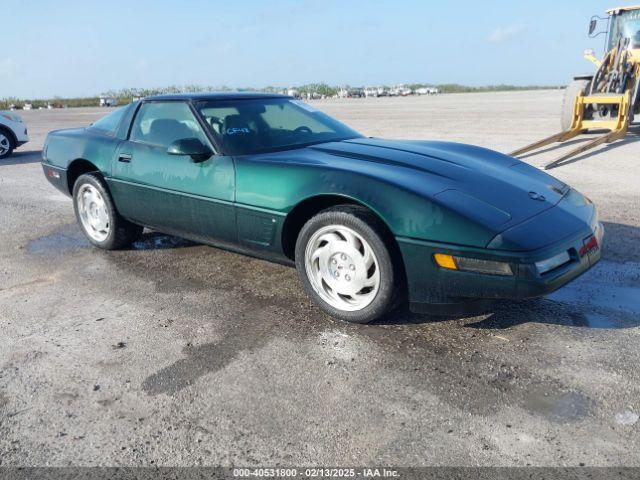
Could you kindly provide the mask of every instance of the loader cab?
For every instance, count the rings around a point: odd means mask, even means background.
[[[618,8],[607,11],[610,15],[609,24],[609,34],[607,40],[607,52],[616,47],[620,38],[630,38],[629,49],[640,49],[640,5],[634,7]]]

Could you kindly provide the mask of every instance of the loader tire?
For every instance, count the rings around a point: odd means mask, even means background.
[[[563,132],[571,128],[573,119],[574,103],[576,98],[581,91],[584,95],[587,91],[591,80],[581,79],[575,79],[569,84],[565,90],[561,114],[561,128]]]

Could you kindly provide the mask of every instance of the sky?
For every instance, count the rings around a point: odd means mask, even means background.
[[[584,49],[591,48],[601,55],[605,37],[587,38],[587,25],[592,15],[603,15],[606,9],[617,5],[601,0],[471,1],[334,0],[207,0],[111,0],[104,2],[72,0],[0,0],[3,21],[0,54],[0,98],[12,96],[28,99],[93,95],[112,89],[193,84],[241,87],[289,86],[322,81],[334,85],[392,85],[402,83],[457,83],[475,86],[492,84],[537,85],[565,85],[573,75],[593,71],[593,66],[581,57]]]

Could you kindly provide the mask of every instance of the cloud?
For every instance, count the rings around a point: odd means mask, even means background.
[[[512,38],[517,36],[523,32],[524,28],[520,25],[512,25],[504,27],[499,27],[493,30],[487,39],[491,43],[497,44],[502,43]]]

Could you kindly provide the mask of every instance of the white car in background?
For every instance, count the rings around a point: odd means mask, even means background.
[[[29,140],[27,128],[20,116],[12,112],[4,111],[0,111],[0,160],[8,157],[13,153],[14,149],[28,142]]]
[[[423,88],[418,88],[415,92],[416,94],[421,95],[434,95],[439,94],[439,90],[438,88],[428,87],[421,87]]]

